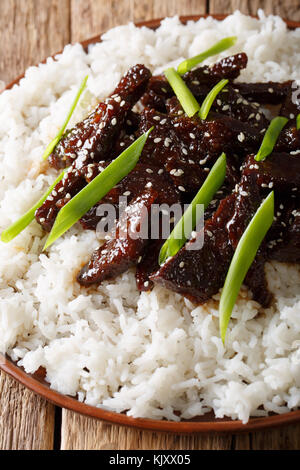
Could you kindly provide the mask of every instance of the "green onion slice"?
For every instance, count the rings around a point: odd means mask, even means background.
[[[182,247],[185,243],[187,239],[185,235],[185,227],[191,227],[191,230],[196,227],[199,221],[198,219],[202,214],[197,213],[197,205],[203,204],[205,210],[213,198],[213,197],[216,192],[222,185],[224,181],[226,173],[226,156],[223,152],[212,168],[203,184],[195,197],[181,218],[176,225],[168,238],[162,246],[159,256],[159,264],[162,265],[169,257],[173,257]]]
[[[206,119],[209,112],[213,103],[217,96],[220,92],[226,85],[228,83],[228,79],[222,79],[221,81],[216,84],[208,94],[204,100],[202,104],[199,112],[199,116],[202,120]]]
[[[59,211],[54,224],[45,244],[44,250],[48,248],[54,241],[62,235],[72,226],[92,207],[100,200],[117,184],[135,168],[146,141],[153,128],[152,127],[132,144],[113,161],[103,172],[98,175],[86,186],[78,193]]]
[[[54,188],[57,184],[64,176],[66,170],[64,170],[56,179],[53,183],[34,206],[30,209],[21,217],[5,230],[1,233],[1,241],[8,243],[13,239],[20,233],[31,223],[34,218],[36,210],[40,207],[51,193]]]
[[[296,119],[296,127],[298,131],[300,128],[300,115],[299,113]]]
[[[178,73],[182,75],[187,72],[206,59],[211,56],[216,55],[230,48],[235,44],[237,40],[236,36],[224,38],[216,43],[209,49],[195,56],[180,63],[177,69]]]
[[[199,104],[196,99],[183,80],[174,68],[168,68],[164,73],[168,81],[181,104],[184,110],[189,117],[192,117],[200,108]]]
[[[264,136],[262,143],[258,152],[254,159],[257,161],[261,161],[265,159],[269,155],[270,155],[282,130],[288,121],[286,117],[277,116],[271,120],[270,124]]]
[[[221,337],[224,344],[226,332],[233,308],[237,298],[240,288],[247,273],[256,255],[258,249],[267,232],[272,224],[274,216],[274,193],[273,190],[262,203],[251,220],[246,229],[237,246],[228,271],[221,296],[219,310],[219,322]]]
[[[57,145],[61,139],[68,124],[81,96],[86,86],[86,85],[88,78],[88,74],[83,80],[77,93],[62,127],[61,128],[55,138],[50,142],[45,151],[42,157],[45,161],[47,159]]]

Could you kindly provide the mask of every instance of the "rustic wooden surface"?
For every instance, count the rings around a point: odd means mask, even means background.
[[[292,20],[300,20],[300,0],[93,0],[1,0],[0,29],[0,90],[2,82],[7,83],[23,72],[27,66],[34,64],[59,50],[67,43],[82,40],[97,34],[115,25],[132,21],[138,21],[175,14],[230,13],[236,9],[246,13],[255,14],[258,8],[263,8],[266,13],[275,13]],[[30,392],[0,371],[0,449],[119,449],[256,449],[300,449],[300,425],[294,425],[268,431],[235,435],[200,435],[184,436],[140,431],[108,424],[78,415],[72,412],[56,408]]]

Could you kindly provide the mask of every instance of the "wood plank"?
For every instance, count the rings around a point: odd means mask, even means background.
[[[300,21],[300,11],[299,0],[229,0],[210,0],[210,13],[223,14],[231,13],[236,10],[239,9],[242,13],[256,15],[258,8],[262,8],[266,14],[278,14],[284,18],[296,21]]]
[[[54,435],[54,406],[31,392],[1,371],[0,372],[0,449],[5,450],[46,450],[53,449]]]
[[[180,2],[180,7],[177,0],[116,0],[101,0],[101,3],[97,0],[71,0],[71,21],[72,41],[80,41],[101,33],[114,26],[126,23],[130,21],[137,22],[170,15],[169,16],[177,14],[181,15],[202,14],[206,12],[206,0],[187,0]]]
[[[65,450],[114,450],[131,450],[135,449],[142,450],[192,450],[203,449],[228,450],[231,448],[232,436],[204,435],[179,435],[164,433],[137,430],[129,428],[113,425],[82,416],[74,413],[70,411],[64,410],[62,422],[62,437],[61,448]]]
[[[267,432],[259,432],[253,433],[251,438],[253,450],[300,450],[300,424],[296,425],[286,426],[271,430]]]
[[[18,0],[1,0],[0,31],[0,44],[5,45],[1,50],[0,59],[0,80],[7,83],[12,80],[17,76],[23,73],[26,67],[36,64],[48,56],[60,50],[70,39],[69,25],[70,9],[70,0],[32,0],[28,1]]]
[[[0,42],[3,46],[0,55],[0,80],[7,84],[23,72],[28,66],[33,65],[48,56],[60,50],[70,39],[69,23],[70,13],[70,0],[1,0],[0,31]],[[1,372],[0,377],[0,449],[52,449],[54,437],[54,423],[55,407],[38,397],[5,374]]]

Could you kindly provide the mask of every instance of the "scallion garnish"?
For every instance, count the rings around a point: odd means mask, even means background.
[[[117,184],[135,168],[146,141],[153,127],[141,136],[123,152],[86,186],[69,201],[66,205],[62,207],[57,216],[55,222],[44,246],[44,250],[50,246],[53,242],[67,231],[71,227],[92,207],[100,200]]]
[[[185,227],[191,228],[191,232],[196,227],[199,221],[197,217],[202,214],[197,213],[197,205],[203,204],[205,210],[213,198],[216,191],[220,188],[224,181],[226,173],[226,156],[223,152],[212,168],[203,184],[195,197],[181,218],[176,225],[168,238],[162,246],[159,256],[159,264],[162,265],[169,257],[173,257],[182,247],[186,241]]]
[[[192,117],[200,108],[199,104],[196,99],[183,80],[174,68],[168,68],[164,73],[167,79],[178,99],[181,105],[188,116]]]
[[[241,238],[237,246],[228,271],[221,296],[219,310],[219,322],[222,341],[225,342],[226,332],[233,308],[235,303],[241,286],[247,273],[266,234],[272,224],[274,217],[274,194],[273,190],[262,203],[251,220]]]
[[[199,117],[203,120],[205,120],[217,95],[219,94],[221,90],[225,87],[228,82],[228,79],[223,79],[217,83],[208,94],[204,100],[201,106],[199,113]]]
[[[216,43],[209,49],[195,56],[180,63],[177,69],[178,73],[182,75],[187,72],[206,59],[211,56],[216,55],[226,50],[231,47],[235,44],[237,40],[236,36],[224,38]]]
[[[51,193],[54,188],[57,184],[63,177],[66,170],[64,170],[56,179],[46,192],[42,196],[37,203],[15,222],[2,232],[1,237],[1,241],[8,243],[13,239],[20,233],[31,223],[34,218],[36,210],[39,208]]]
[[[265,134],[261,145],[258,152],[255,157],[255,161],[260,161],[264,160],[267,156],[271,154],[278,138],[283,128],[289,120],[285,117],[277,116],[271,120],[270,124]]]
[[[73,102],[66,118],[61,128],[55,138],[50,142],[45,151],[42,157],[45,161],[47,159],[57,145],[61,139],[68,124],[75,109],[77,105],[81,95],[85,89],[88,78],[88,76],[86,76],[83,80],[77,93]]]
[[[296,127],[298,131],[300,128],[300,115],[299,113],[296,119]]]

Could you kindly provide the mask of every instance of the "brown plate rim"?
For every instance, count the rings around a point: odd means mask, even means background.
[[[201,421],[183,421],[177,422],[165,420],[158,420],[142,418],[134,418],[125,414],[109,411],[102,408],[91,406],[81,402],[76,399],[53,390],[38,373],[32,375],[27,373],[8,358],[0,355],[0,368],[23,385],[50,402],[56,405],[90,417],[116,424],[145,430],[156,431],[169,432],[181,434],[202,433],[237,433],[253,431],[264,429],[300,422],[300,410],[291,411],[283,414],[276,414],[265,417],[251,418],[246,425],[239,420],[233,420],[229,418],[220,419],[214,418],[205,421],[205,415],[201,417]],[[210,16],[218,20],[224,20],[228,15],[190,15],[188,16],[179,16],[181,22],[195,21]],[[145,26],[153,29],[157,28],[163,18],[156,19],[135,23],[136,27],[141,27]],[[101,34],[98,35],[84,41],[81,41],[81,45],[86,48],[90,45],[100,41]],[[300,22],[285,20],[286,24],[291,30],[300,27]],[[2,91],[10,89],[22,79],[25,74],[22,74],[9,84]],[[51,57],[55,57],[58,53]]]

